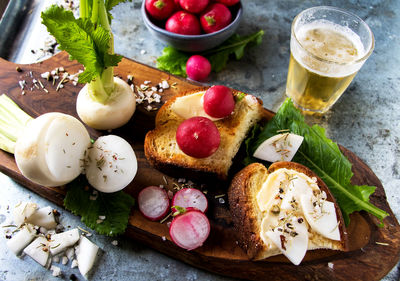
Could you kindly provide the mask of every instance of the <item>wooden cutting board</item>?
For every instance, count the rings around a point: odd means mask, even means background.
[[[150,222],[139,213],[136,206],[132,212],[126,232],[126,236],[139,241],[165,254],[197,267],[226,276],[255,280],[378,280],[385,276],[399,260],[400,250],[400,227],[387,202],[382,184],[369,167],[350,151],[340,147],[353,165],[353,184],[364,184],[378,186],[376,191],[371,197],[371,202],[391,215],[384,222],[384,227],[378,227],[379,221],[364,212],[353,214],[348,229],[351,251],[346,253],[325,250],[309,251],[300,266],[294,266],[282,256],[272,257],[265,261],[252,262],[248,260],[245,254],[237,244],[228,208],[226,195],[221,200],[214,196],[225,194],[228,183],[208,183],[204,188],[208,190],[209,208],[208,214],[212,227],[210,236],[202,247],[193,251],[186,251],[174,245],[170,240],[167,223]],[[77,116],[75,109],[75,100],[81,86],[75,86],[70,82],[66,83],[63,88],[56,91],[57,85],[40,77],[40,74],[62,66],[71,74],[82,68],[76,61],[69,61],[67,53],[62,52],[43,62],[29,65],[18,65],[6,61],[0,58],[0,93],[6,93],[31,116],[36,117],[46,112],[57,111]],[[125,126],[112,132],[125,138],[130,142],[136,153],[139,169],[134,181],[124,190],[135,197],[142,188],[151,185],[164,185],[171,190],[178,181],[150,167],[143,153],[143,142],[145,133],[153,128],[156,110],[148,111],[146,103],[138,106],[133,119]],[[128,74],[134,76],[134,84],[139,86],[145,81],[151,81],[151,85],[155,85],[164,80],[175,86],[161,93],[163,102],[179,92],[196,88],[197,84],[171,75],[148,66],[124,58],[115,70],[115,74],[126,80]],[[65,187],[49,188],[33,184],[22,176],[16,166],[13,155],[0,151],[0,171],[11,177],[29,189],[61,206],[66,192]],[[103,133],[89,128],[90,135],[95,138]],[[40,86],[36,87],[33,83],[33,79],[40,80],[48,93]],[[26,84],[23,96],[19,81],[24,80]],[[21,68],[22,72],[16,70],[17,65]],[[269,112],[269,118],[273,117],[273,112]]]

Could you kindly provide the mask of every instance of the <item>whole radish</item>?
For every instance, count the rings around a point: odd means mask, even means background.
[[[182,188],[175,194],[172,200],[172,206],[178,206],[183,207],[187,210],[190,208],[194,208],[202,212],[206,212],[208,207],[208,202],[206,196],[199,190],[195,188]],[[172,210],[173,212],[177,211],[174,207]]]
[[[159,187],[155,186],[148,186],[141,191],[138,196],[138,204],[140,212],[149,220],[156,221],[161,219],[169,212],[169,208],[170,204],[169,199],[167,192],[163,189]]]
[[[207,7],[205,11],[201,14],[200,18],[200,22],[204,32],[208,33],[212,33],[224,28],[225,27],[230,24],[232,17],[230,10],[224,5],[219,3],[213,3]]]
[[[232,6],[240,2],[240,0],[215,0],[215,1],[225,5],[228,6]]]
[[[179,126],[176,133],[176,140],[179,147],[184,153],[190,156],[197,158],[204,158],[209,156],[213,154],[218,148],[220,144],[220,134],[217,127],[210,119],[204,117],[200,117],[196,116],[198,117],[193,117],[182,122]]]
[[[202,246],[205,241],[208,237],[210,232],[210,224],[208,218],[201,211],[195,210],[187,210],[183,214],[176,216],[173,220],[170,226],[169,232],[172,240],[178,246],[187,250],[192,250]]]
[[[221,85],[217,85],[209,88],[206,92],[203,97],[203,107],[206,113],[212,117],[217,118],[223,118],[229,116],[233,111],[235,107],[235,102],[232,91],[228,87]]]
[[[145,7],[147,11],[154,19],[158,20],[162,20],[166,19],[173,13],[175,9],[175,5],[174,0],[146,0],[145,5]]]
[[[185,10],[192,13],[199,13],[203,11],[207,6],[209,4],[209,0],[180,0],[179,2],[181,7]]]
[[[167,21],[165,26],[166,30],[175,33],[186,35],[198,35],[201,33],[201,29],[200,24],[196,16],[187,12],[181,11],[177,11],[179,12],[174,13]]]
[[[189,78],[193,80],[200,81],[202,81],[206,80],[209,75],[211,71],[211,65],[207,58],[204,57],[200,55],[192,55],[188,60],[186,64],[186,72]]]

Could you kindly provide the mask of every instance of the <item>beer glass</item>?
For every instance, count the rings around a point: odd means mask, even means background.
[[[287,96],[291,97],[295,105],[306,113],[325,113],[333,105],[346,89],[358,71],[373,51],[374,45],[373,33],[365,22],[357,16],[341,9],[332,7],[321,6],[307,9],[296,16],[292,23],[291,32],[290,48],[291,52],[287,79],[286,92]]]

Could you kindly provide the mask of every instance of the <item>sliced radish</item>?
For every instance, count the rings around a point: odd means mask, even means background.
[[[124,188],[132,181],[136,174],[137,170],[137,160],[131,145],[127,141],[120,137],[115,135],[108,135],[97,138],[91,149],[89,149],[89,158],[86,170],[86,176],[90,184],[99,191],[109,193],[118,191]]]
[[[207,199],[204,194],[200,190],[193,188],[184,188],[180,190],[174,195],[174,196],[172,200],[172,206],[178,206],[186,208],[191,207],[192,207],[199,210],[204,213],[207,209],[208,207],[208,203]],[[175,212],[175,208],[173,208],[172,211]]]
[[[185,213],[174,218],[170,226],[170,231],[169,231],[172,241],[177,245],[187,250],[192,250],[202,246],[205,241],[208,237],[210,232],[210,224],[208,218],[201,212],[196,210],[192,210]]]
[[[138,203],[140,212],[148,219],[154,221],[160,220],[162,218],[168,213],[170,204],[167,192],[163,189],[159,187],[155,186],[148,186],[141,191],[138,196]]]

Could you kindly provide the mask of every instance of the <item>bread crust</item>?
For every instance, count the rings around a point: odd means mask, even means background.
[[[261,188],[263,183],[270,173],[282,168],[294,170],[303,173],[311,178],[317,178],[317,183],[321,191],[325,191],[327,195],[327,199],[335,204],[336,213],[339,224],[339,228],[341,237],[341,241],[333,241],[337,249],[344,251],[348,251],[348,240],[344,222],[341,211],[335,199],[326,185],[312,170],[298,163],[292,162],[275,162],[268,169],[263,165],[259,163],[253,163],[237,173],[232,181],[228,191],[228,196],[230,209],[239,242],[239,243],[250,259],[258,260],[263,259],[272,255],[276,255],[278,253],[269,253],[260,236],[260,226],[263,215],[257,204],[256,197],[258,192]],[[250,185],[255,182],[259,183],[257,187]],[[254,178],[262,179],[262,181],[255,181]],[[264,177],[260,174],[266,175]]]
[[[203,179],[213,180],[217,179],[224,180],[228,179],[228,172],[233,159],[221,159],[224,154],[228,155],[231,150],[236,150],[235,155],[239,147],[223,147],[223,139],[229,145],[236,136],[238,127],[242,121],[241,114],[243,114],[243,109],[248,105],[243,102],[237,102],[234,113],[230,116],[217,121],[215,123],[221,134],[221,142],[219,156],[216,153],[206,158],[198,159],[189,156],[180,151],[176,144],[175,135],[177,129],[179,125],[184,119],[177,115],[171,110],[171,106],[175,101],[179,97],[196,93],[202,91],[206,91],[209,87],[204,87],[182,93],[171,98],[161,107],[157,113],[155,120],[155,129],[148,132],[145,137],[144,146],[145,155],[151,165],[162,172],[175,176],[182,176],[183,173],[188,178],[205,180]],[[263,108],[261,99],[256,98],[256,106],[252,114],[256,116],[251,122],[252,125],[261,120],[265,120],[269,113]],[[168,133],[169,147],[173,147],[167,156],[160,152],[157,138],[164,137]],[[242,140],[243,140],[252,126],[248,126]],[[235,95],[239,91],[232,90]]]

